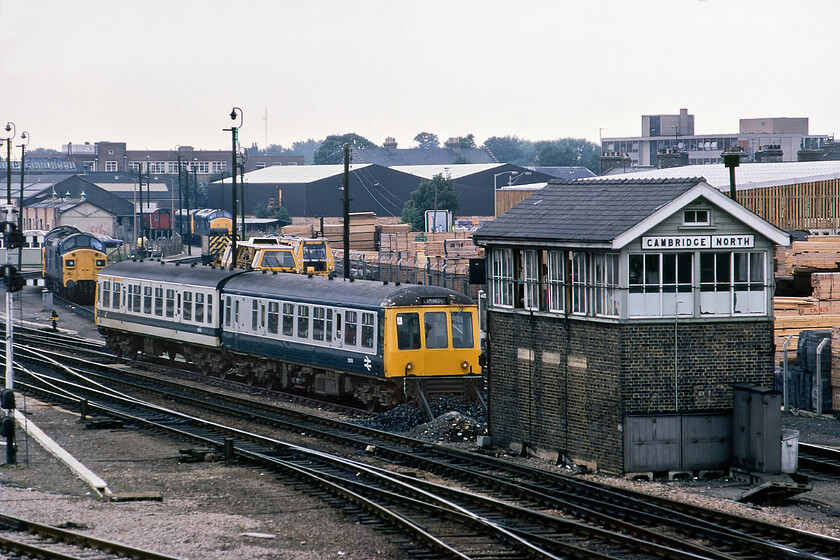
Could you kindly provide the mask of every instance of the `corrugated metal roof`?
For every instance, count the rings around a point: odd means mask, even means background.
[[[278,165],[268,167],[245,173],[245,183],[262,183],[305,184],[332,177],[344,175],[344,164],[328,165],[282,166]],[[370,166],[372,164],[350,164],[351,172]],[[229,184],[232,179],[226,178],[211,184]],[[237,177],[237,184],[240,178]]]
[[[741,163],[735,170],[736,187],[740,190],[770,186],[777,186],[840,178],[840,161],[820,161],[814,162]],[[632,180],[638,179],[704,177],[709,184],[727,193],[730,185],[729,178],[729,170],[722,164],[715,165],[694,165],[610,175],[609,177]]]
[[[425,165],[403,166],[395,166],[391,168],[398,171],[431,180],[434,176],[439,175],[455,180],[471,175],[505,166],[507,164],[491,163],[486,164],[466,164],[444,165]]]

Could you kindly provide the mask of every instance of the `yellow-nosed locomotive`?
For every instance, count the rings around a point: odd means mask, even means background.
[[[112,264],[100,273],[96,322],[111,348],[121,354],[181,355],[210,375],[234,376],[259,386],[304,390],[320,396],[351,397],[371,407],[392,407],[428,379],[434,378],[437,385],[450,382],[455,393],[480,380],[477,306],[468,296],[435,286],[386,283],[180,265],[170,263],[129,261]]]
[[[96,291],[97,274],[108,264],[104,244],[94,235],[81,232],[73,226],[59,226],[44,235],[42,258],[42,273],[46,286],[57,294],[77,303],[84,304],[93,303]]]

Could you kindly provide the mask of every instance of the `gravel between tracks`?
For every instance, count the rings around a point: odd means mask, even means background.
[[[18,403],[29,419],[110,484],[112,492],[159,492],[163,501],[108,502],[98,498],[64,466],[31,441],[20,440],[17,466],[0,466],[0,512],[48,524],[77,526],[81,532],[186,559],[281,558],[296,560],[343,558],[402,560],[409,557],[382,534],[315,499],[276,481],[272,474],[221,462],[180,463],[179,449],[190,446],[171,439],[129,429],[86,430],[76,414],[29,399]],[[734,513],[840,538],[840,483],[826,479],[812,479],[814,489],[781,506],[756,508],[733,501],[748,488],[745,484],[730,480],[671,482],[640,482],[596,475],[586,475],[602,481]],[[784,427],[800,430],[800,440],[840,447],[840,422],[830,417],[784,416]],[[414,430],[419,438],[453,433],[442,422]],[[84,337],[96,334],[66,313],[62,313],[61,327],[77,328]],[[465,426],[472,429],[459,414],[451,416],[456,438]],[[514,458],[546,468],[556,468],[535,458]],[[0,445],[0,464],[5,460],[5,449]],[[46,322],[41,312],[28,315]],[[462,448],[471,446],[469,440],[455,444]]]

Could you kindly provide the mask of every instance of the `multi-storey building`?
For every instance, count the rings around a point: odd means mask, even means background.
[[[103,142],[76,144],[69,143],[62,146],[62,151],[68,160],[76,163],[78,169],[88,172],[127,172],[148,171],[153,174],[177,174],[179,162],[182,168],[205,177],[231,171],[232,157],[230,150],[197,150],[191,146],[181,146],[173,150],[128,150],[125,142]],[[245,172],[275,165],[304,165],[304,156],[269,156],[249,154],[244,163]]]
[[[695,134],[695,117],[683,108],[678,115],[642,115],[641,137],[606,137],[601,139],[602,156],[623,168],[660,168],[660,154],[688,153],[687,165],[722,164],[721,152],[725,151],[743,149],[748,160],[769,161],[761,155],[770,149],[775,155],[781,149],[781,161],[797,161],[797,152],[802,149],[820,150],[829,139],[830,135],[809,135],[808,117],[792,118],[785,117],[740,119],[739,133],[709,134]],[[610,169],[605,165],[602,169],[602,175]]]

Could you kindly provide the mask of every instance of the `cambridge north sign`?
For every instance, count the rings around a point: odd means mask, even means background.
[[[696,235],[694,236],[643,236],[641,240],[642,250],[690,250],[705,249],[709,250],[724,249],[754,248],[754,235]]]

